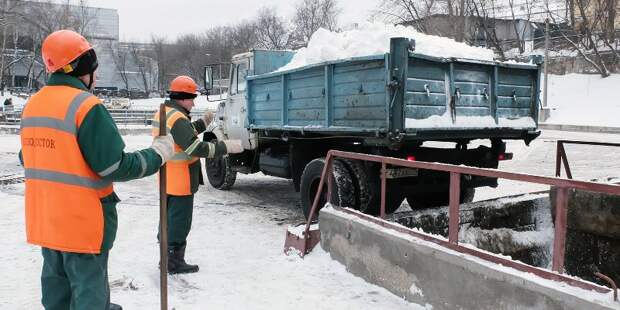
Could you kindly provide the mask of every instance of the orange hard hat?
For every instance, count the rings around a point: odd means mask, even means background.
[[[70,72],[74,69],[69,65],[85,53],[93,49],[89,42],[81,35],[71,30],[60,30],[52,33],[46,37],[42,44],[42,55],[46,68],[49,73],[63,69],[66,74]]]
[[[186,76],[177,76],[171,83],[169,92],[173,93],[185,93],[190,94],[197,95],[198,86],[194,80],[190,77]]]

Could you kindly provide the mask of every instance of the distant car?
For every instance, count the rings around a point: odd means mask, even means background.
[[[131,102],[129,98],[110,98],[104,102],[104,105],[109,109],[129,109],[131,106]]]

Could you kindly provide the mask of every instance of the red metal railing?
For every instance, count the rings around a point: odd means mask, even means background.
[[[603,293],[610,292],[608,288],[571,277],[563,276],[566,233],[566,226],[568,195],[569,189],[579,189],[616,195],[620,195],[620,186],[616,185],[590,182],[501,171],[492,169],[470,167],[428,162],[410,161],[396,158],[332,150],[328,153],[318,189],[309,216],[304,235],[309,236],[310,223],[317,213],[319,200],[325,182],[326,176],[331,175],[333,160],[337,157],[381,163],[381,194],[380,219],[351,209],[335,207],[340,210],[376,224],[399,231],[462,253],[466,253],[491,262],[514,268],[521,271],[535,274],[546,279],[564,282],[570,285]],[[556,210],[552,268],[553,272],[497,256],[481,250],[459,245],[458,240],[459,227],[460,191],[460,181],[463,174],[549,185],[558,187],[556,199]],[[384,220],[385,216],[387,165],[446,172],[450,174],[449,225],[448,240],[415,231],[411,229]],[[330,201],[333,184],[332,177],[327,177],[327,196]],[[306,237],[305,246],[310,241]]]
[[[620,147],[620,143],[615,143],[593,142],[587,141],[565,140],[557,140],[556,161],[556,166],[555,177],[561,177],[561,169],[563,164],[568,179],[573,179],[572,173],[569,165],[566,151],[564,147],[565,144],[587,145],[596,146],[601,146]]]

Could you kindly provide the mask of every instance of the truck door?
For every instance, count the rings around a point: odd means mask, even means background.
[[[246,88],[247,83],[246,78],[248,74],[250,66],[250,57],[237,60],[231,65],[231,69],[229,91],[224,110],[224,130],[229,139],[240,139],[245,149],[253,149],[255,144],[253,141],[254,137],[246,127],[247,111]]]

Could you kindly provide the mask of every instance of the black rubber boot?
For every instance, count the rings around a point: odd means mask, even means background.
[[[110,303],[110,305],[109,310],[121,310],[123,309],[120,305],[112,303]]]
[[[168,274],[175,274],[194,273],[199,271],[198,265],[191,265],[186,263],[184,258],[185,254],[185,246],[180,246],[176,247],[170,247],[168,253]]]

